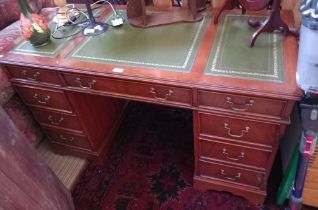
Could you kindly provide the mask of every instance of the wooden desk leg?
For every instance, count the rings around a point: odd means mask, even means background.
[[[197,0],[196,3],[196,7],[198,8],[196,8],[198,12],[202,12],[203,11],[207,8],[206,3],[207,5],[207,1],[205,0]]]
[[[280,10],[281,0],[278,0],[274,1],[272,10],[269,17],[263,22],[254,20],[252,19],[248,21],[248,24],[252,27],[258,27],[257,31],[254,33],[250,41],[249,46],[253,47],[257,38],[261,33],[266,32],[272,32],[276,30],[283,32],[284,35],[292,35],[297,36],[296,32],[290,30],[288,26],[282,19],[280,14]]]
[[[223,11],[227,10],[231,10],[235,8],[241,8],[240,4],[239,4],[238,0],[226,0],[220,9],[217,13],[215,17],[214,18],[214,24],[218,24],[219,18]],[[246,11],[245,8],[242,8],[242,14],[245,14]]]

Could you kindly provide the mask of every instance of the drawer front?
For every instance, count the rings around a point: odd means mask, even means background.
[[[278,132],[278,125],[269,123],[264,123],[255,121],[238,119],[239,118],[233,118],[215,115],[211,115],[207,114],[199,113],[199,128],[200,134],[204,134],[209,136],[230,138],[229,139],[242,141],[252,143],[267,145],[272,145],[275,139]]]
[[[315,189],[313,190],[318,190],[318,169],[310,168],[308,168],[306,176],[305,187],[306,188]]]
[[[30,81],[34,81],[52,84],[58,85],[62,84],[62,82],[59,77],[58,73],[53,71],[43,70],[35,68],[28,68],[11,66],[7,68],[10,74],[13,78],[26,80]]]
[[[44,108],[52,108],[60,110],[71,111],[73,111],[72,110],[63,92],[64,91],[48,89],[31,87],[29,86],[22,86],[16,85],[17,90],[22,98],[26,104],[38,106]]]
[[[237,145],[224,142],[205,140],[201,139],[199,143],[199,154],[200,158],[216,159],[223,161],[227,161],[238,164],[243,164],[254,167],[257,167],[258,170],[265,170],[267,161],[271,153],[266,151],[258,150],[248,147],[237,146]]]
[[[54,143],[64,144],[70,146],[77,147],[83,149],[90,150],[91,148],[89,144],[88,139],[84,136],[77,135],[63,132],[59,131],[55,131],[46,129],[46,133],[49,135],[50,139],[51,142]]]
[[[41,125],[45,126],[49,125],[50,126],[54,126],[67,129],[70,129],[82,132],[82,128],[78,119],[76,116],[74,116],[58,113],[41,110],[37,110],[33,109],[32,111],[34,116]]]
[[[314,154],[310,157],[309,166],[313,168],[316,168],[318,171],[318,145],[317,143],[314,151]]]
[[[192,91],[191,89],[175,87],[171,86],[159,85],[155,85],[148,83],[143,83],[128,81],[119,80],[104,78],[86,77],[73,74],[63,74],[66,82],[68,86],[77,87],[83,89],[88,89],[105,92],[124,95],[138,99],[139,98],[146,98],[150,100],[170,103],[179,104],[190,106],[192,105]]]
[[[239,95],[234,95],[225,93],[211,92],[200,90],[198,96],[199,94],[199,106],[207,108],[220,108],[239,112],[254,113],[274,116],[279,117],[282,115],[287,103],[286,101],[277,100],[273,99],[268,99],[256,97],[252,97]]]
[[[202,176],[209,178],[214,178],[238,184],[243,184],[252,186],[256,187],[260,187],[260,186],[263,181],[264,177],[264,173],[254,171],[250,170],[246,170],[239,168],[227,166],[225,165],[212,163],[208,162],[200,161],[198,167],[199,175]]]

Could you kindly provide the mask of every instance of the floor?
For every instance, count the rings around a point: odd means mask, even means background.
[[[194,168],[193,149],[192,112],[188,110],[138,103],[132,103],[121,127],[103,164],[97,165],[90,163],[80,178],[72,193],[77,210],[126,210],[130,209],[143,210],[154,210],[158,209],[171,210],[183,209],[190,210],[251,210],[284,209],[284,207],[275,205],[275,196],[281,177],[279,161],[276,162],[274,171],[271,175],[269,181],[268,196],[263,206],[253,204],[241,197],[234,196],[229,193],[212,191],[202,192],[192,189],[192,176]],[[306,210],[316,209],[307,207]]]

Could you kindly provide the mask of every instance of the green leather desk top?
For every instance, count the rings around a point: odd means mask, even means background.
[[[224,13],[219,24],[214,26],[211,16],[218,10],[209,8],[203,21],[195,23],[182,23],[144,29],[133,27],[127,22],[119,28],[110,27],[104,34],[94,37],[86,37],[80,34],[71,40],[55,40],[49,45],[28,50],[27,43],[20,43],[21,38],[9,44],[6,49],[0,52],[0,64],[5,67],[16,66],[37,68],[64,73],[78,73],[84,76],[93,76],[138,82],[146,82],[186,88],[196,88],[202,90],[221,91],[230,93],[235,92],[248,95],[252,94],[258,96],[298,100],[303,94],[297,86],[295,77],[297,64],[297,40],[291,36],[282,36],[278,33],[262,33],[258,38],[253,48],[248,48],[248,42],[256,29],[249,27],[246,22],[249,17],[240,15],[238,10]],[[111,8],[107,7],[101,13],[99,20],[109,21],[108,16],[112,15]],[[283,10],[282,15],[287,24],[291,25],[293,21],[292,13]],[[122,14],[126,6],[118,7]]]
[[[54,36],[58,38],[64,37],[68,37],[70,38],[56,39],[51,37],[50,42],[47,44],[43,46],[37,47],[33,47],[30,43],[30,42],[25,40],[20,43],[14,48],[10,51],[11,53],[36,56],[54,57],[60,53],[64,48],[68,46],[69,41],[72,39],[71,35],[73,34],[77,34],[81,32],[81,27],[79,26],[72,26],[62,27],[57,30],[56,29],[56,24],[52,21],[48,24],[52,34],[54,31]],[[94,15],[96,16],[100,15],[101,11],[100,9],[96,9],[98,10],[94,10]],[[81,17],[76,21],[80,22],[84,20],[81,15]]]
[[[126,23],[122,26],[116,28],[110,27],[104,34],[94,37],[90,37],[83,40],[71,53],[68,58],[71,59],[76,59],[93,62],[106,63],[151,68],[184,72],[190,72],[206,27],[210,19],[211,15],[205,15],[203,21],[195,23],[180,23],[144,29],[134,27]],[[109,21],[108,17],[105,22]]]
[[[38,47],[33,47],[30,43],[29,41],[24,40],[13,49],[10,52],[12,53],[25,55],[40,56],[50,57],[54,57],[64,49],[67,45],[71,38],[65,39],[55,39],[51,38],[50,42],[46,45]],[[71,31],[69,31],[65,34],[75,33],[77,29],[78,31],[78,27],[74,27]],[[54,28],[55,23],[51,23],[53,24],[50,24],[50,28]],[[61,34],[63,33],[62,31]]]
[[[210,75],[217,75],[233,77],[239,77],[249,79],[283,81],[284,76],[283,73],[284,69],[283,65],[282,38],[281,34],[273,33],[262,33],[258,38],[254,47],[252,48],[248,47],[249,41],[255,31],[256,30],[247,24],[248,19],[256,16],[243,15],[225,14],[219,24],[218,29],[214,43],[209,56],[208,63],[205,69],[205,74]],[[257,17],[263,19],[265,17]]]
[[[181,23],[162,26],[144,29],[133,27],[126,22],[124,25],[116,28],[110,27],[105,33],[98,36],[90,37],[84,37],[68,54],[64,59],[77,61],[77,60],[95,63],[140,67],[151,70],[155,69],[187,73],[191,72],[202,40],[208,24],[212,24],[211,19],[211,14],[207,13],[204,17],[203,21],[195,23]],[[284,81],[284,77],[282,35],[275,33],[264,33],[259,36],[253,49],[248,47],[248,43],[255,30],[247,25],[247,20],[252,17],[225,13],[222,17],[221,21],[217,27],[216,37],[214,39],[204,71],[205,76],[224,76],[229,77],[280,82]],[[56,57],[63,49],[67,47],[70,39],[51,39],[50,44],[36,48],[30,45],[28,41],[23,41],[10,51],[11,53],[44,57]],[[56,36],[62,36],[78,32],[78,26],[66,31],[60,30]],[[111,15],[105,18],[105,22],[110,22]],[[124,14],[125,10],[119,10],[120,13]],[[55,24],[51,23],[52,28]]]

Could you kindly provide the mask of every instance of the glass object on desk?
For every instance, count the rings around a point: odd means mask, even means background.
[[[47,44],[50,40],[50,31],[47,23],[43,17],[41,15],[33,13],[32,12],[29,5],[27,4],[26,0],[17,0],[18,3],[21,10],[21,31],[23,36],[30,41],[30,42],[33,46],[38,47]]]
[[[63,25],[68,22],[68,20],[66,16],[66,13],[68,9],[66,5],[66,0],[54,0],[55,5],[59,8],[58,9],[56,16],[55,16],[53,21],[58,25],[58,27]]]

